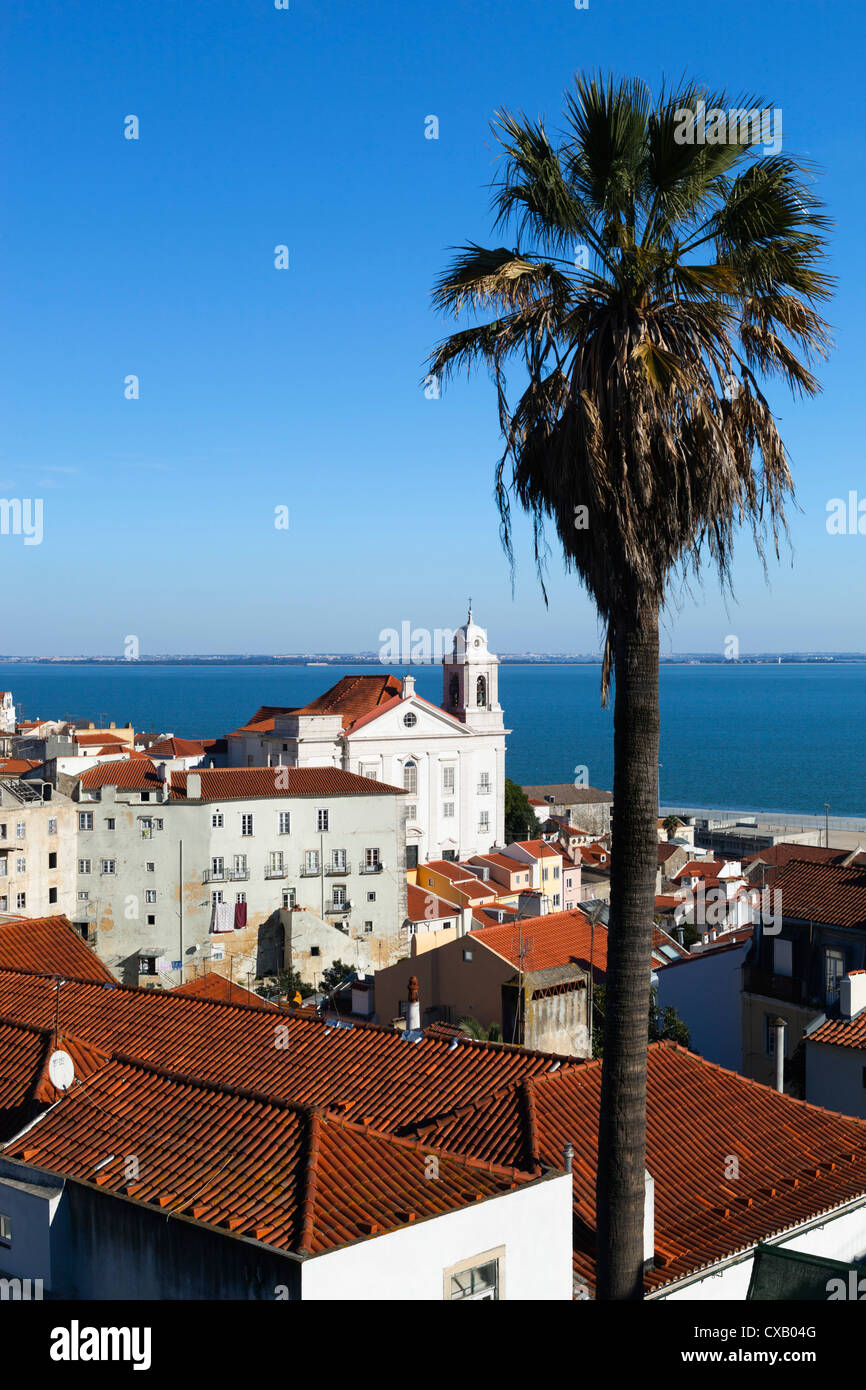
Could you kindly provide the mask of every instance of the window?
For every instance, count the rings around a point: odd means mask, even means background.
[[[346,888],[342,885],[335,885],[332,891],[332,902],[335,907],[341,907],[345,905],[346,899]]]
[[[370,765],[362,765],[360,769],[361,775],[370,780],[377,780],[377,775],[378,769]]]
[[[157,896],[155,890],[145,890],[145,902],[148,904],[155,904]]]
[[[112,859],[103,859],[101,862],[100,872],[104,875],[113,875],[116,871],[116,861]]]
[[[155,925],[156,921],[155,915],[151,914],[146,915],[146,924],[150,926]]]
[[[319,809],[317,812],[317,832],[327,832],[329,828],[329,814],[328,810]]]
[[[284,872],[284,857],[282,851],[270,851],[268,858],[268,873],[275,875],[282,875]]]
[[[489,831],[489,812],[483,810],[479,815],[479,830],[485,832]]]
[[[417,764],[413,761],[408,761],[404,764],[403,773],[403,789],[413,794],[417,793]]]
[[[442,813],[444,818],[453,818],[455,811],[455,804],[453,801],[443,802]]]
[[[792,959],[793,942],[782,939],[776,939],[773,943],[773,973],[790,979],[793,975]]]
[[[375,902],[377,896],[375,891],[371,892],[367,892],[367,902]]]
[[[211,959],[218,962],[223,960],[225,957],[225,946],[221,943],[215,943],[212,948]]]
[[[0,823],[0,840],[5,840],[7,837],[7,823]]]
[[[378,848],[369,848],[365,850],[365,869],[369,872],[378,872],[381,867]]]
[[[140,828],[140,836],[143,840],[152,838],[153,832],[153,822],[151,817],[142,817],[139,822]]]
[[[212,905],[221,904],[223,901],[223,894],[222,890],[212,890],[211,897]]]
[[[87,875],[91,873],[91,859],[78,859],[78,873],[81,875]]]
[[[836,949],[825,949],[824,958],[825,1006],[829,1006],[838,1001],[839,995],[839,983],[845,972],[844,952]]]
[[[407,820],[414,821],[417,819],[417,803],[408,803],[406,806],[406,810]]]
[[[246,878],[248,875],[247,855],[243,854],[234,855],[233,862],[233,877],[238,878]]]
[[[48,856],[48,866],[49,870],[57,868],[57,852],[50,852]]]
[[[85,902],[89,900],[89,892],[85,890],[83,891],[78,891],[77,896],[77,900],[80,902]]]
[[[471,962],[473,959],[473,952],[471,948],[466,948],[468,949],[464,949],[462,953],[464,962]]]
[[[372,920],[365,920],[364,925],[364,929],[365,933],[372,933],[374,929],[374,925]]]
[[[26,908],[26,892],[19,892],[16,896],[16,906],[18,909],[22,909]]]
[[[110,817],[105,819],[105,827],[107,831],[115,831],[115,818]]]
[[[313,945],[315,946],[311,946],[311,952],[310,950],[311,957],[320,957],[320,947]]]
[[[7,1247],[11,1245],[12,1241],[11,1228],[11,1221],[10,1216],[0,1213],[0,1243]]]
[[[157,831],[162,831],[164,827],[164,822],[163,818],[154,818],[153,823],[153,828]]]
[[[242,814],[242,819],[241,832],[242,836],[253,836],[253,816],[250,812],[246,814]]]
[[[4,856],[0,856],[0,876],[6,876],[7,872],[7,865],[8,861],[7,856],[3,855]]]
[[[490,774],[487,772],[481,772],[479,779],[479,793],[485,794],[490,792],[491,788],[490,779]]]
[[[419,853],[417,844],[410,846],[406,846],[406,865],[407,869],[413,869],[418,867],[418,855]]]
[[[476,703],[477,707],[486,707],[487,703],[487,682],[485,676],[479,676],[476,683]]]
[[[560,877],[560,866],[553,866],[553,879],[557,881]]]
[[[291,812],[278,812],[278,834],[289,834],[291,829]]]
[[[212,813],[211,822],[213,828],[223,828],[224,822],[224,818],[223,813],[217,811]]]
[[[49,904],[56,904],[58,900],[58,891],[56,887],[50,887],[48,898]]]
[[[146,861],[145,868],[146,872],[155,872],[155,861]]]
[[[545,883],[548,879],[549,875],[549,869],[545,866],[542,871],[542,879]]]
[[[453,1267],[445,1272],[445,1287],[444,1296],[447,1301],[465,1300],[474,1301],[498,1301],[501,1297],[501,1272],[504,1256],[504,1247],[498,1250],[489,1252],[490,1258],[479,1256],[474,1259]]]
[[[403,721],[405,727],[410,728],[414,727],[417,723],[417,716],[411,711],[404,714]]]
[[[332,851],[331,860],[331,872],[343,873],[347,872],[347,851],[344,849],[336,849]]]
[[[304,863],[304,873],[310,875],[318,874],[319,870],[319,850],[309,850],[305,852]]]
[[[217,856],[212,858],[211,863],[211,871],[210,875],[212,879],[222,879],[224,876],[224,860],[222,856]]]
[[[57,818],[50,818],[48,822],[48,835],[57,835]]]
[[[552,903],[554,908],[559,908],[561,901],[561,897],[559,893],[552,895]]]
[[[235,899],[236,903],[246,903],[246,892],[237,892]]]
[[[18,822],[16,825],[16,837],[19,839],[24,839],[26,835],[26,822]]]
[[[282,898],[282,906],[284,910],[290,910],[294,909],[296,902],[296,894],[294,889],[288,889],[283,891]]]
[[[455,768],[453,765],[443,766],[442,773],[442,787],[444,792],[453,792],[455,788]]]
[[[18,857],[16,860],[16,869],[17,873],[22,874],[26,872],[26,857]]]

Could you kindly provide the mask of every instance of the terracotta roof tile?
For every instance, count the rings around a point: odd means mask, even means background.
[[[85,943],[64,915],[38,918],[20,918],[0,922],[0,969],[60,974],[83,980],[116,983],[115,978],[101,960]]]
[[[866,868],[792,859],[775,875],[774,890],[781,894],[782,917],[850,928],[866,928]]]
[[[404,790],[354,773],[331,767],[307,767],[303,768],[265,767],[261,768],[229,769],[206,768],[194,769],[192,773],[177,770],[171,774],[172,799],[186,798],[189,775],[201,778],[201,799],[207,801],[282,796],[371,796],[406,795]]]

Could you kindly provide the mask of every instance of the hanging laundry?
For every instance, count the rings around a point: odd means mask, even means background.
[[[231,904],[215,902],[213,906],[213,912],[211,928],[212,932],[217,933],[232,932],[234,925],[234,921]]]
[[[234,927],[236,931],[246,927],[247,921],[247,902],[236,902],[234,908]]]

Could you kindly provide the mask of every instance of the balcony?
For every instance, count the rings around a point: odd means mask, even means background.
[[[219,882],[225,882],[227,878],[226,870],[222,869],[218,870],[211,869],[203,871],[202,880],[204,884]]]
[[[298,871],[301,877],[317,877],[321,875],[321,867],[317,864],[314,866],[308,865],[306,862],[301,864]]]
[[[264,871],[264,876],[266,880],[283,879],[287,877],[288,871],[285,865],[268,865]]]
[[[341,861],[331,861],[325,865],[324,871],[326,875],[330,876],[337,875],[347,875],[350,871],[349,860],[345,859]]]
[[[362,874],[378,874],[383,871],[384,865],[380,862],[369,864],[365,862],[358,865],[358,872]]]
[[[480,783],[477,787],[477,795],[490,795],[492,791],[492,786],[489,784]]]
[[[250,876],[248,867],[243,869],[237,868],[229,871],[227,876],[230,881],[247,881]]]
[[[805,983],[799,979],[776,974],[755,966],[747,966],[744,973],[744,988],[746,992],[758,994],[787,1003],[800,1006],[807,1002],[807,992]]]
[[[333,900],[326,904],[324,910],[326,916],[332,914],[343,914],[351,911],[353,906],[350,900],[341,901]]]

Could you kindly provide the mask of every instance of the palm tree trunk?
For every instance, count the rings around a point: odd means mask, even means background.
[[[624,609],[616,614],[614,656],[614,798],[611,861],[611,893],[606,980],[606,1007],[598,1153],[597,1212],[597,1296],[602,1299],[629,1300],[643,1297],[643,1224],[646,1130],[646,1074],[653,915],[657,854],[659,711],[658,613],[639,619]]]

